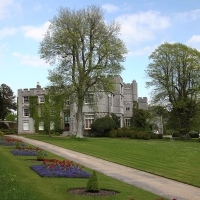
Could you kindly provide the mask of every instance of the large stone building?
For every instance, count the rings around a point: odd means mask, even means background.
[[[139,108],[148,110],[147,97],[138,97],[137,87],[137,83],[134,79],[130,84],[125,84],[120,76],[115,76],[116,87],[115,92],[110,92],[112,93],[107,94],[103,92],[101,99],[98,100],[97,107],[95,111],[90,107],[86,99],[83,109],[84,127],[85,130],[88,130],[95,119],[109,115],[112,113],[119,117],[121,127],[126,126],[130,126],[131,122],[133,103],[133,101],[137,101]],[[23,90],[21,89],[18,90],[18,133],[35,133],[35,127],[34,120],[29,115],[29,96],[38,96],[38,104],[41,104],[45,102],[45,98],[44,95],[47,94],[47,90],[41,87],[38,82],[36,88],[31,88],[30,90],[26,89]],[[76,130],[77,125],[76,122],[76,115],[77,109],[75,104],[70,104],[72,105],[67,105],[65,109],[61,113],[62,122],[61,122],[60,126],[68,135],[73,134]],[[39,126],[39,130],[43,130],[42,121]]]

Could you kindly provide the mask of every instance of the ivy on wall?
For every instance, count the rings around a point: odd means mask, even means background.
[[[37,132],[43,132],[43,131],[40,131],[39,128],[40,123],[43,123],[44,129],[44,131],[47,134],[51,134],[53,131],[56,132],[60,129],[61,129],[62,123],[61,110],[62,112],[62,101],[58,101],[56,102],[52,100],[50,100],[50,96],[48,95],[44,95],[45,101],[44,103],[38,103],[38,96],[30,96],[29,99],[29,103],[30,103],[29,107],[30,113],[30,117],[34,119],[34,124],[36,133]]]

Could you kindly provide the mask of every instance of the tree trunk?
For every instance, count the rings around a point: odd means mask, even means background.
[[[83,134],[83,121],[82,110],[82,106],[80,105],[78,105],[77,121],[77,130],[76,137],[79,138],[83,138],[84,137]]]

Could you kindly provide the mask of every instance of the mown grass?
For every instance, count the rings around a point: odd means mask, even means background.
[[[100,197],[84,196],[69,194],[66,190],[73,188],[85,188],[87,183],[88,179],[80,178],[49,178],[41,177],[34,172],[29,166],[38,164],[27,160],[28,159],[37,158],[30,156],[15,156],[9,151],[16,147],[9,146],[11,147],[1,146],[0,144],[0,155],[2,168],[1,166],[0,171],[0,179],[3,181],[0,181],[0,199],[5,200],[21,200],[25,199],[24,196],[28,195],[30,197],[26,200],[61,200],[65,199],[80,200],[88,200],[92,199],[105,200],[110,200],[114,199],[118,200],[135,198],[133,200],[155,200],[162,197],[151,193],[122,182],[109,177],[97,172],[98,181],[100,186],[100,188],[114,190],[119,192],[119,194],[112,196],[104,196]],[[63,158],[46,151],[48,159],[55,158],[63,161]],[[11,174],[11,178],[14,176],[16,180],[16,184],[14,186],[9,174]],[[10,194],[9,198],[5,199],[5,194],[8,190],[9,187]],[[6,171],[7,177],[6,179],[1,178],[3,177],[2,171]],[[21,192],[19,197],[16,197],[16,191]],[[88,172],[92,173],[92,169],[84,168]],[[7,188],[3,186],[6,184]],[[17,183],[18,187],[15,187]]]
[[[162,140],[140,140],[122,139],[100,138],[91,138],[77,139],[69,137],[51,137],[44,135],[26,135],[26,137],[51,143],[69,149],[80,152],[100,158],[110,161],[141,170],[176,180],[195,186],[200,187],[200,175],[199,170],[200,162],[200,158],[199,154],[200,150],[200,142],[192,142],[180,141],[176,140],[172,141],[164,139]]]

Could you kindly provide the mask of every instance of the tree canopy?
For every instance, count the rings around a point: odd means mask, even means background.
[[[12,110],[16,110],[17,106],[16,107],[15,97],[13,92],[11,88],[5,84],[1,84],[0,87],[0,116],[1,120],[4,120],[6,115],[7,115],[7,114],[12,112]]]
[[[56,64],[57,65],[53,70],[49,70],[49,74],[48,78],[51,86],[55,89],[54,92],[62,93],[66,94],[66,98],[70,98],[71,102],[77,103],[77,132],[75,133],[77,137],[83,137],[83,116],[82,109],[84,104],[84,100],[88,93],[98,94],[99,91],[105,91],[107,92],[114,89],[114,81],[112,77],[121,73],[123,69],[122,63],[125,59],[124,55],[127,53],[127,49],[121,39],[118,37],[120,32],[120,25],[114,21],[109,23],[105,22],[103,10],[97,6],[87,6],[89,7],[78,10],[71,10],[68,8],[60,8],[58,15],[51,20],[51,24],[43,40],[40,44],[39,52],[42,58],[52,65]]]
[[[189,47],[180,43],[168,44],[170,43],[164,43],[157,48],[149,57],[151,61],[147,68],[146,73],[147,77],[151,80],[145,84],[149,87],[153,87],[152,96],[155,103],[159,103],[167,105],[169,109],[177,121],[177,127],[182,135],[187,135],[195,119],[199,113],[199,102],[198,98],[200,91],[200,52],[197,50]]]

